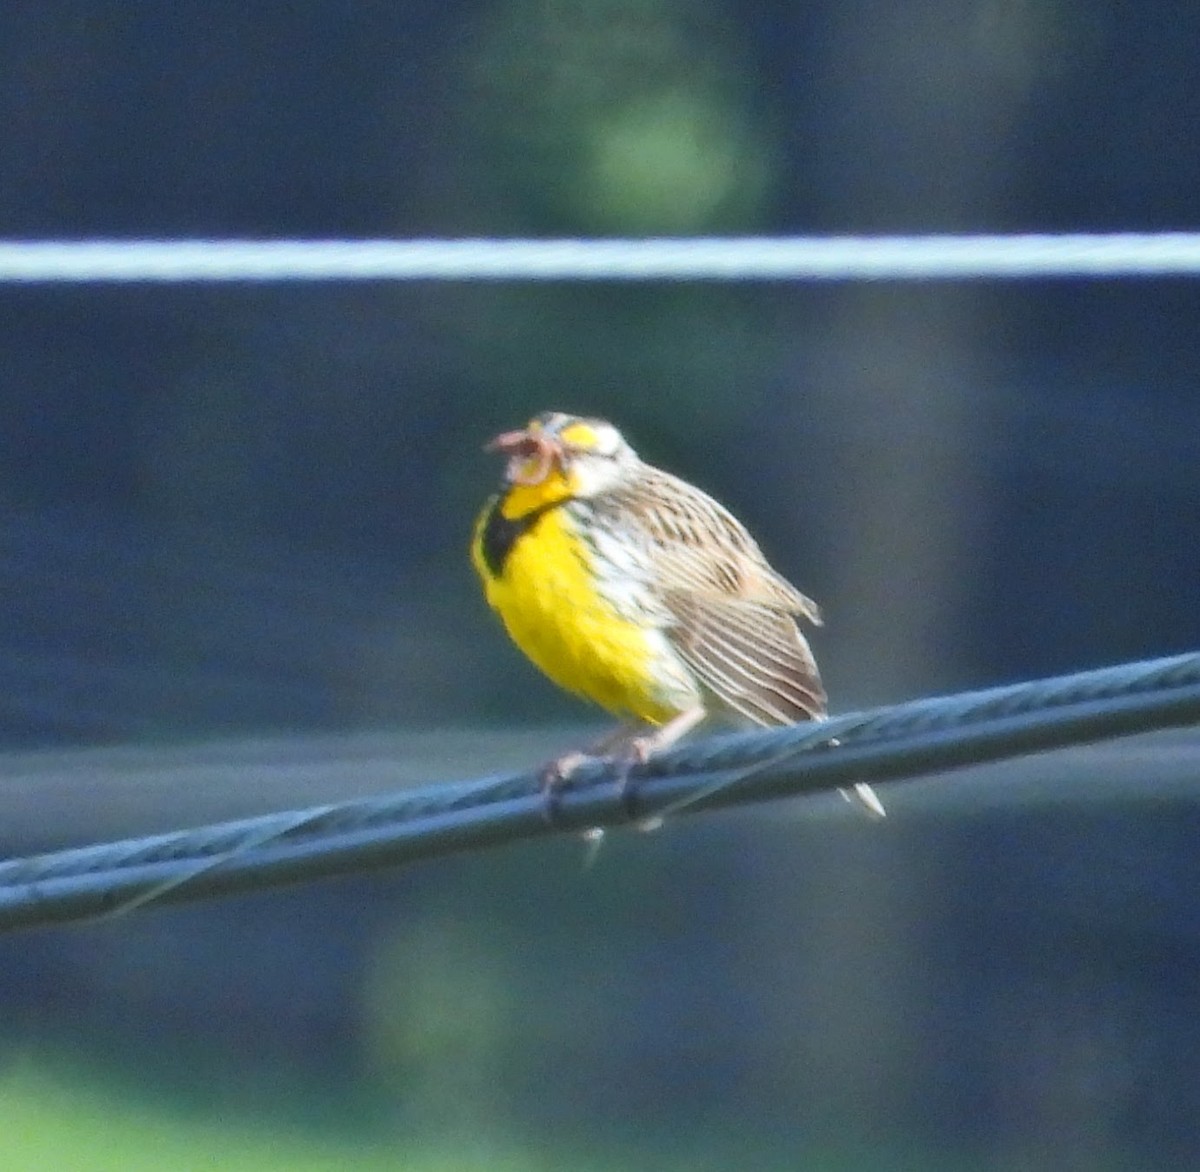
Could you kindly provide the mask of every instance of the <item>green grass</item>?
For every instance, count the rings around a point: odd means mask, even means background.
[[[5,1172],[44,1172],[48,1169],[69,1169],[73,1172],[321,1172],[557,1172],[567,1167],[572,1172],[722,1172],[732,1167],[804,1168],[814,1172],[954,1172],[963,1167],[1008,1172],[1015,1168],[1046,1169],[1057,1165],[1043,1153],[1033,1160],[995,1155],[982,1161],[880,1153],[796,1153],[782,1161],[778,1152],[742,1153],[733,1161],[711,1146],[688,1141],[634,1151],[591,1153],[540,1146],[529,1148],[515,1140],[457,1132],[439,1140],[414,1141],[368,1128],[364,1134],[283,1121],[276,1116],[257,1118],[248,1107],[240,1113],[182,1107],[152,1090],[89,1065],[43,1058],[17,1060],[0,1075],[0,1171]],[[1092,1164],[1097,1172],[1125,1172],[1142,1164],[1113,1154]]]
[[[351,1167],[357,1172],[475,1172],[548,1172],[563,1162],[521,1151],[517,1146],[450,1138],[446,1151],[414,1150],[375,1135],[358,1143],[354,1138],[236,1117],[184,1111],[135,1091],[121,1081],[107,1083],[98,1072],[19,1061],[0,1075],[0,1168],[7,1172],[43,1172],[47,1169],[70,1169],[74,1172],[309,1172],[338,1172]],[[597,1164],[584,1172],[606,1172]]]

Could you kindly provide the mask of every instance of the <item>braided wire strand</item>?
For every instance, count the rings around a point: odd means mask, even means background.
[[[151,903],[180,901],[371,868],[570,830],[617,825],[657,815],[826,791],[857,781],[887,782],[1042,750],[1200,722],[1200,652],[851,713],[820,723],[706,739],[667,752],[628,773],[602,761],[583,765],[556,803],[556,822],[548,824],[538,772],[529,772],[404,790],[396,793],[0,862],[0,929],[109,915]],[[630,812],[625,783],[632,784],[636,810]]]

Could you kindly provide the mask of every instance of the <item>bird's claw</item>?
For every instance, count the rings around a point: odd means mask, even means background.
[[[556,826],[558,821],[559,792],[579,766],[592,759],[587,754],[577,751],[572,751],[562,755],[547,763],[541,770],[539,776],[543,801],[542,811],[543,817],[549,825]]]
[[[604,762],[613,769],[618,789],[618,798],[629,820],[636,821],[635,811],[636,791],[629,773],[634,767],[646,763],[654,750],[653,737],[635,737],[624,744],[619,752],[602,755],[594,755],[579,751],[568,752],[547,763],[539,773],[543,800],[543,817],[551,826],[558,825],[559,792],[580,766],[589,762]]]

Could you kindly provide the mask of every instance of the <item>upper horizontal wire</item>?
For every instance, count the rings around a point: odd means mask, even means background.
[[[1046,278],[1102,278],[1200,275],[1200,232],[1151,233],[783,237],[706,237],[562,239],[148,239],[0,240],[0,283],[150,283],[344,281],[756,281],[951,280]]]

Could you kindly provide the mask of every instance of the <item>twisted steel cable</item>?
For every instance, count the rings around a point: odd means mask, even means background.
[[[110,915],[152,902],[176,902],[410,862],[417,859],[585,828],[614,826],[682,812],[829,790],[864,780],[877,784],[1043,750],[1200,722],[1200,652],[972,692],[915,701],[832,718],[828,722],[707,739],[672,750],[627,773],[601,762],[583,766],[560,795],[553,824],[547,821],[539,775],[531,772],[405,790],[393,795],[350,801],[0,862],[0,930]]]

